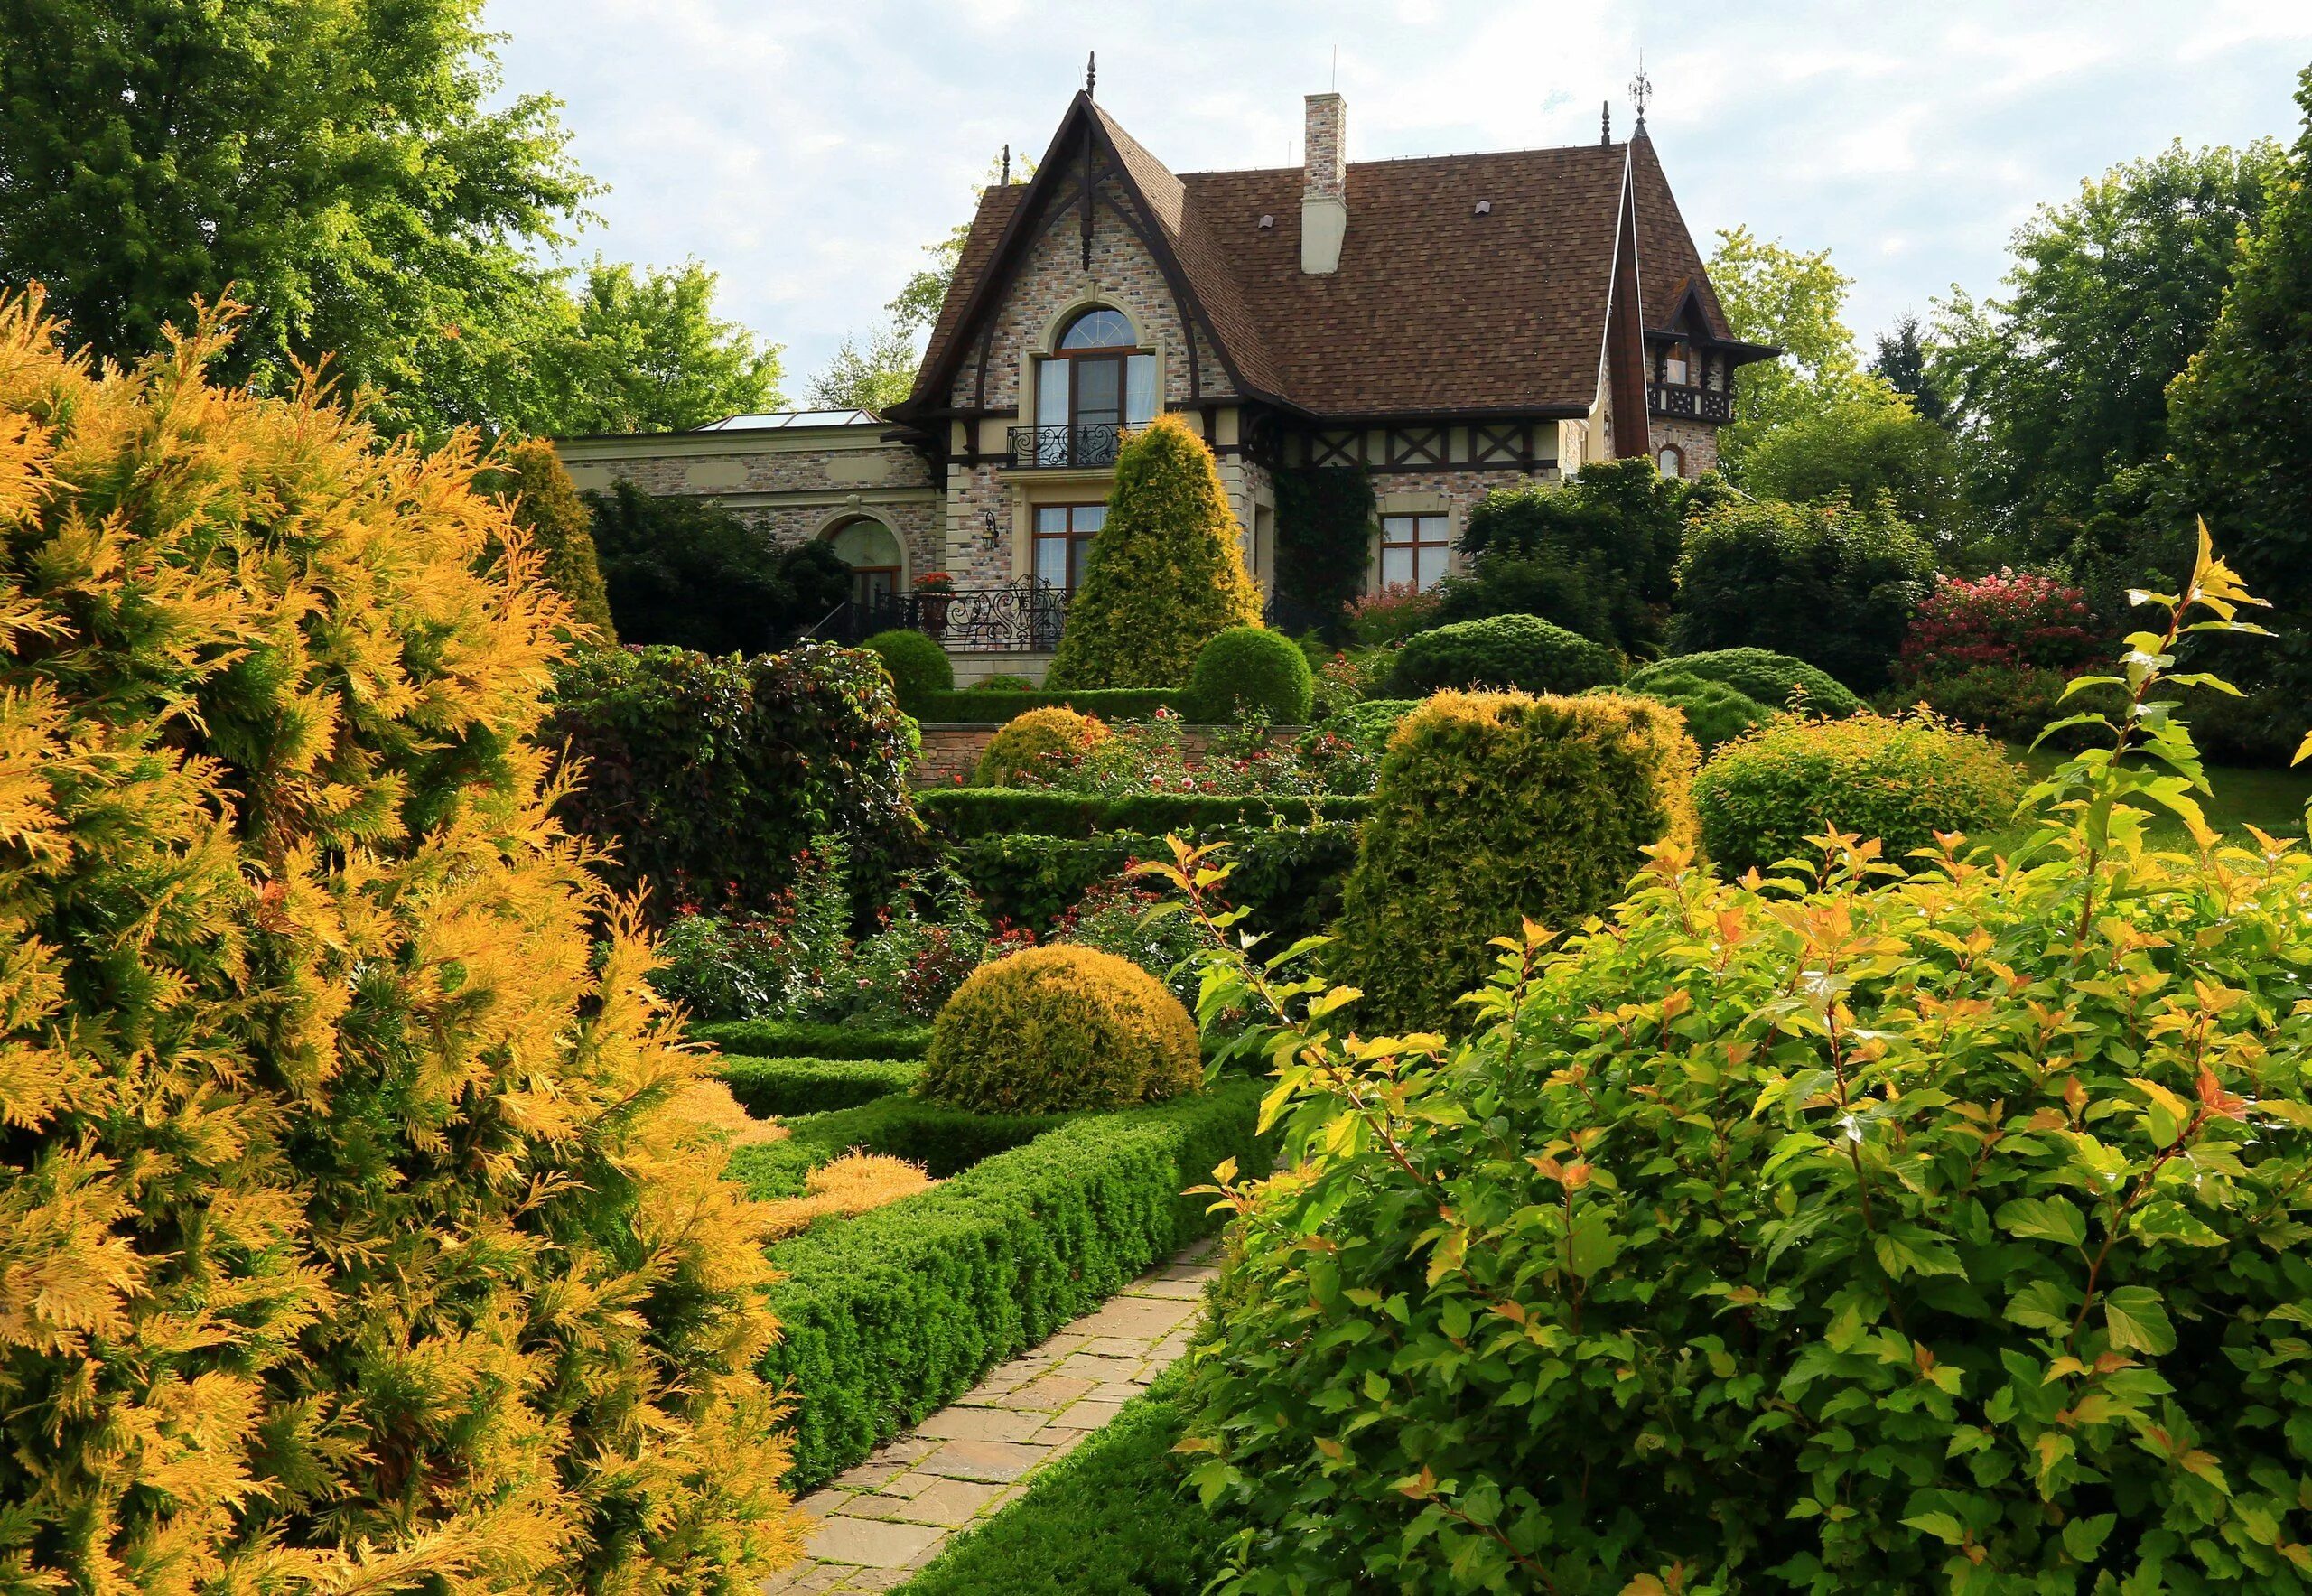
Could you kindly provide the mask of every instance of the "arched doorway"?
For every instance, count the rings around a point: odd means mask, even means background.
[[[872,608],[900,591],[903,576],[903,555],[898,537],[883,523],[871,518],[859,518],[841,525],[828,537],[834,552],[852,569],[852,602],[862,608]]]

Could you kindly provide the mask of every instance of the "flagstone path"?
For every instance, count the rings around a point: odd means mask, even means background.
[[[1096,1311],[1071,1323],[1030,1352],[992,1372],[979,1386],[800,1503],[814,1518],[802,1562],[764,1582],[765,1596],[889,1591],[933,1559],[956,1532],[999,1510],[1021,1494],[1038,1469],[1072,1450],[1185,1351],[1205,1287],[1216,1272],[1209,1240],[1139,1278]]]

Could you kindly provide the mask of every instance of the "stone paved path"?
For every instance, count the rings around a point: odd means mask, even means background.
[[[953,1534],[1009,1504],[1039,1467],[1069,1451],[1184,1352],[1206,1284],[1216,1272],[1207,1241],[1138,1279],[1096,1311],[1071,1323],[1033,1350],[992,1372],[980,1386],[805,1499],[800,1506],[816,1519],[802,1562],[764,1582],[766,1595],[890,1591],[935,1557]]]

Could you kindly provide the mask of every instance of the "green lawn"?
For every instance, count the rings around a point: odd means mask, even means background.
[[[2312,800],[2312,763],[2291,770],[2212,767],[2207,771],[2214,796],[2202,801],[2208,820],[2217,830],[2245,837],[2244,826],[2251,825],[2270,835],[2301,837],[2306,835],[2305,806]],[[2036,779],[2055,769],[2065,756],[2046,749],[2034,752],[2015,745],[2011,751]],[[2155,827],[2155,840],[2162,845],[2179,845],[2185,840],[2180,823],[2168,819]]]

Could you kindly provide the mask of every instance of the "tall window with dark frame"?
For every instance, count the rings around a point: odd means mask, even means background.
[[[1384,588],[1409,584],[1422,592],[1435,587],[1446,573],[1450,547],[1450,523],[1446,514],[1385,515],[1382,518],[1380,579]]]
[[[1034,574],[1036,578],[1071,595],[1079,586],[1091,554],[1092,540],[1105,521],[1105,504],[1040,505],[1034,509]]]
[[[1038,373],[1034,462],[1047,466],[1104,466],[1113,464],[1121,431],[1152,421],[1157,408],[1156,357],[1138,350],[1131,322],[1119,311],[1100,306],[1082,313],[1064,330],[1054,353],[1040,362]]]

